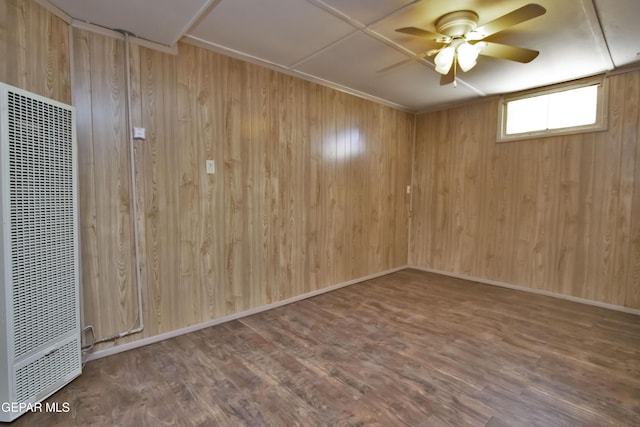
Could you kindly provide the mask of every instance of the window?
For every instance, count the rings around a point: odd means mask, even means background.
[[[530,91],[501,97],[500,106],[500,117],[498,141],[505,141],[562,134],[599,131],[607,129],[607,95],[606,78],[584,80],[577,83],[558,85],[549,88]]]

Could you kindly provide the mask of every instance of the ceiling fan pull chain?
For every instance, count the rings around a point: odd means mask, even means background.
[[[454,70],[454,76],[453,85],[455,89],[457,86],[457,66],[458,58],[457,49],[455,55],[453,64]]]

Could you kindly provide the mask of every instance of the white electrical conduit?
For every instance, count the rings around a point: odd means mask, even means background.
[[[131,101],[131,83],[129,41],[129,33],[119,30],[124,35],[125,51],[125,74],[126,76],[125,89],[126,126],[129,132],[128,142],[130,151],[131,195],[133,202],[133,218],[134,240],[135,261],[137,292],[138,305],[137,312],[137,319],[138,327],[134,329],[135,321],[129,330],[107,337],[94,340],[89,346],[83,347],[83,350],[88,351],[92,349],[96,344],[113,341],[143,331],[144,329],[142,298],[142,283],[140,267],[139,237],[138,214],[138,201],[135,162],[135,151],[132,124]],[[90,329],[93,335],[93,327],[89,326],[84,329]]]

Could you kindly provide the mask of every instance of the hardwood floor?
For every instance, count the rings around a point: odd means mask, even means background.
[[[179,425],[332,426],[340,425],[423,426],[637,426],[640,421],[640,317],[556,299],[514,291],[413,270],[406,270],[282,307],[138,349],[88,363],[82,376],[48,400],[70,405],[70,413],[28,413],[13,425],[102,425],[143,426]]]

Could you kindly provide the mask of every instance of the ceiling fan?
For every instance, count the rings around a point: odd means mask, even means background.
[[[473,68],[477,62],[478,55],[484,55],[523,63],[527,63],[538,57],[539,51],[487,41],[485,39],[506,29],[544,14],[547,10],[540,5],[531,3],[526,5],[481,26],[477,25],[479,17],[474,11],[468,10],[454,11],[441,16],[436,22],[436,32],[414,27],[405,27],[395,31],[431,40],[444,45],[428,51],[416,58],[436,55],[434,59],[436,71],[442,75],[440,84],[445,85],[451,83],[455,85],[458,66],[465,72]]]

